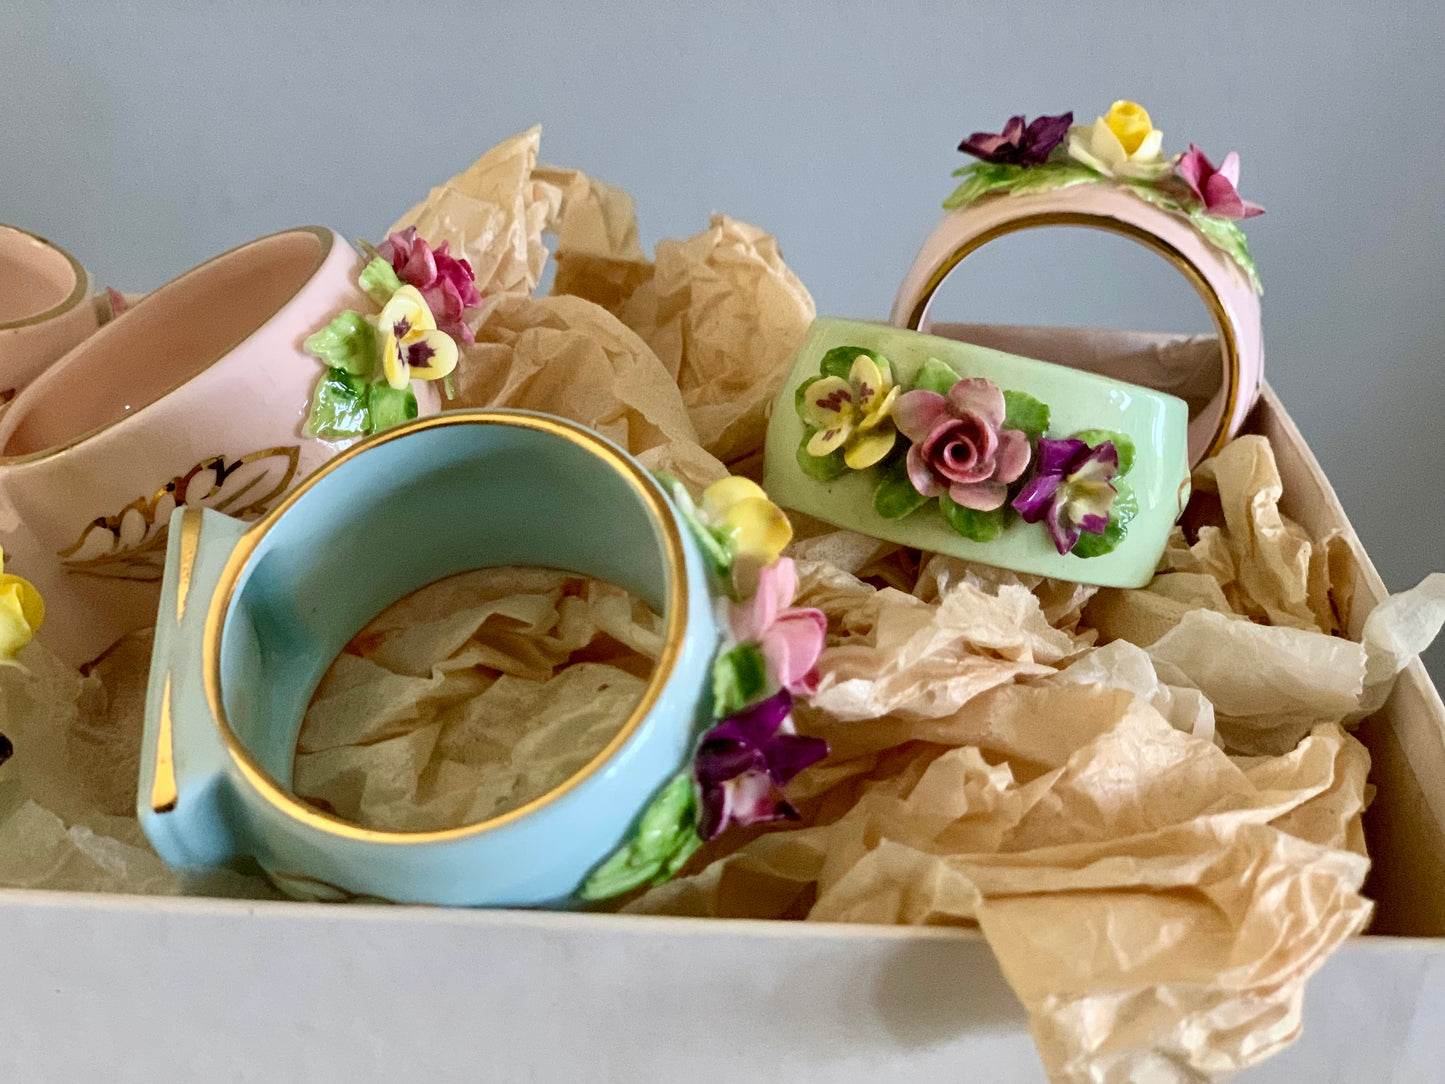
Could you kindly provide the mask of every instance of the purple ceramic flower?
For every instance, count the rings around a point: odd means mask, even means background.
[[[438,328],[454,338],[467,343],[475,341],[472,332],[462,321],[464,310],[481,304],[481,297],[476,288],[474,274],[467,260],[451,256],[446,240],[434,250],[424,239],[418,238],[416,228],[412,226],[403,231],[393,233],[377,249],[377,254],[389,261],[402,282],[418,288],[434,315]]]
[[[1239,178],[1240,165],[1237,153],[1231,151],[1217,170],[1198,147],[1191,143],[1189,152],[1182,156],[1176,168],[1179,175],[1200,200],[1207,214],[1234,220],[1244,219],[1265,213],[1263,206],[1241,199],[1236,189]]]
[[[989,380],[976,378],[955,382],[946,397],[936,392],[919,389],[902,395],[893,408],[897,428],[912,442],[906,462],[910,481],[921,496],[932,497],[947,493],[955,503],[981,512],[1000,508],[1007,495],[1007,485],[1020,477],[1030,461],[1031,449],[1025,432],[1002,428],[1007,407],[1001,390]]]
[[[1057,116],[1040,116],[1025,126],[1023,115],[1012,116],[999,134],[980,132],[972,134],[959,145],[959,150],[991,163],[1030,166],[1044,163],[1052,151],[1063,139],[1073,121],[1072,111]]]
[[[1036,523],[1043,518],[1059,554],[1068,554],[1077,543],[1081,533],[1104,534],[1117,491],[1112,482],[1118,470],[1118,453],[1112,441],[1106,441],[1092,448],[1082,440],[1040,438],[1035,473],[1011,504],[1026,522]]]
[[[702,794],[699,836],[711,841],[731,824],[748,825],[795,818],[799,815],[780,789],[802,770],[827,756],[830,748],[825,740],[797,735],[791,725],[792,694],[785,690],[728,718],[704,735],[695,760],[694,773]]]

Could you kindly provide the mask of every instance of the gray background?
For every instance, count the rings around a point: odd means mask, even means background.
[[[1069,2],[913,4],[453,4],[385,3],[87,6],[0,1],[0,218],[54,237],[112,285],[144,291],[231,245],[292,224],[327,223],[354,237],[374,237],[424,192],[505,136],[541,121],[545,161],[582,168],[634,192],[645,244],[698,231],[715,208],[770,229],[824,313],[880,317],[950,187],[960,137],[1017,113],[1074,111],[1087,120],[1121,96],[1145,103],[1173,151],[1198,141],[1216,161],[1232,147],[1242,152],[1242,192],[1270,209],[1248,229],[1264,279],[1268,373],[1327,471],[1388,585],[1399,590],[1445,565],[1445,442],[1441,442],[1445,376],[1445,6],[1439,1],[1359,4]],[[1209,327],[1194,294],[1125,242],[1101,236],[1024,235],[989,247],[949,281],[938,317],[1195,331]],[[1437,681],[1445,676],[1445,648],[1431,657]]]

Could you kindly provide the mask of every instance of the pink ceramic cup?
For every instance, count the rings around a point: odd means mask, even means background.
[[[302,351],[302,341],[343,309],[374,310],[355,282],[364,261],[341,236],[326,228],[300,228],[259,239],[212,259],[153,292],[67,354],[16,396],[0,422],[0,539],[7,571],[28,577],[45,597],[48,615],[37,637],[73,665],[93,659],[125,633],[154,624],[165,557],[167,520],[176,504],[216,509],[243,518],[259,516],[344,445],[303,437],[302,426],[323,365]],[[437,409],[435,393],[419,388],[422,414]]]
[[[18,391],[37,377],[47,366],[95,331],[100,324],[99,309],[90,295],[90,280],[85,270],[72,255],[53,243],[13,226],[0,224],[0,405],[10,401]]]
[[[1128,237],[1165,257],[1194,287],[1210,311],[1218,339],[1221,377],[1214,396],[1190,417],[1189,446],[1191,464],[1216,453],[1239,430],[1260,394],[1264,356],[1259,295],[1239,265],[1210,243],[1182,216],[1168,212],[1114,183],[1078,184],[1042,193],[992,195],[946,214],[926,241],[898,291],[890,320],[897,326],[928,331],[928,311],[937,288],[959,262],[985,244],[1018,230],[1069,225],[1098,229]],[[1129,380],[1173,392],[1175,388],[1135,375]],[[1052,361],[1068,364],[1068,358],[1052,357]]]

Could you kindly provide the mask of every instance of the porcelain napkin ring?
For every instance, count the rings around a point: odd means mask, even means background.
[[[619,448],[575,423],[533,412],[453,411],[404,424],[354,446],[323,466],[253,526],[210,510],[178,509],[173,519],[147,701],[138,811],[145,832],[163,859],[178,867],[211,867],[253,858],[284,889],[298,896],[497,906],[571,906],[668,879],[704,841],[728,827],[796,816],[780,788],[798,771],[827,754],[825,742],[792,732],[791,698],[811,691],[825,628],[820,612],[791,606],[796,585],[791,560],[779,556],[792,528],[756,484],[736,477],[713,484],[696,503],[676,480],[650,474]],[[665,620],[665,643],[639,702],[610,743],[572,778],[518,808],[483,822],[433,831],[381,831],[346,822],[301,802],[288,790],[299,729],[314,688],[338,652],[376,613],[412,591],[451,574],[494,565],[543,565],[601,577],[647,601]]]
[[[947,339],[861,321],[819,318],[807,334],[772,412],[766,442],[765,489],[783,506],[881,539],[1020,571],[1103,586],[1140,587],[1151,579],[1172,527],[1188,500],[1187,404],[1172,396],[1085,372]]]
[[[1197,146],[1168,158],[1148,113],[1136,103],[1121,100],[1091,124],[1074,124],[1074,113],[1038,117],[1026,125],[1022,116],[1012,117],[999,133],[975,132],[958,147],[977,160],[955,172],[963,180],[943,204],[947,212],[924,244],[896,295],[890,321],[900,327],[928,331],[928,310],[937,288],[962,260],[993,240],[1019,231],[1047,227],[1085,227],[1124,236],[1163,257],[1190,282],[1209,310],[1220,349],[1222,376],[1217,392],[1198,411],[1188,427],[1191,465],[1217,453],[1240,428],[1259,395],[1264,359],[1258,272],[1240,222],[1263,213],[1263,208],[1238,196],[1239,157],[1231,151],[1216,168]]]

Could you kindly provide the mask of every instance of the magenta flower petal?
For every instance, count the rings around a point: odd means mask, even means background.
[[[1118,470],[1118,453],[1112,441],[1105,441],[1099,445],[1088,450],[1086,454],[1076,457],[1068,471],[1070,481],[1076,483],[1102,481],[1106,482],[1114,477]]]
[[[1064,502],[1055,501],[1048,508],[1045,518],[1046,525],[1058,553],[1065,555],[1069,553],[1077,543],[1081,532],[1079,527],[1066,522],[1064,516]]]
[[[972,414],[986,422],[990,428],[996,430],[1004,421],[1006,406],[1002,391],[991,381],[981,378],[958,380],[950,390],[947,397],[948,412],[957,418]]]
[[[1022,165],[1033,165],[1043,163],[1055,147],[1062,141],[1073,122],[1073,113],[1070,111],[1063,114],[1051,116],[1040,116],[1028,125],[1022,143],[1020,157]]]
[[[816,678],[813,672],[824,646],[827,628],[826,618],[819,610],[812,608],[794,608],[783,613],[764,634],[761,645],[769,676],[786,690],[806,694],[816,687]]]
[[[897,429],[910,441],[917,442],[925,439],[935,426],[947,414],[947,401],[944,396],[932,391],[918,389],[902,394],[895,402],[892,415]]]
[[[1237,191],[1240,168],[1239,156],[1232,150],[1217,171],[1197,145],[1191,144],[1190,149],[1176,165],[1176,172],[1200,201],[1206,214],[1237,220],[1264,213],[1264,208],[1241,198]]]
[[[1105,532],[1108,525],[1108,515],[1083,515],[1077,521],[1081,531],[1097,535]]]
[[[1038,473],[1028,482],[1012,502],[1012,506],[1027,523],[1036,523],[1043,516],[1051,503],[1055,492],[1061,483],[1064,476],[1059,473]]]
[[[1040,474],[1049,473],[1068,473],[1072,471],[1076,459],[1081,459],[1088,452],[1088,446],[1083,440],[1071,439],[1055,440],[1048,438],[1041,438],[1039,444],[1037,470]]]
[[[1002,506],[1007,495],[1007,486],[1000,482],[988,481],[967,483],[956,483],[949,488],[949,496],[957,504],[978,511],[992,511]]]
[[[1031,447],[1027,435],[1018,430],[1001,430],[999,436],[999,446],[996,459],[997,463],[996,477],[999,482],[1011,483],[1019,478],[1027,467],[1032,454]]]
[[[735,775],[736,768],[733,762],[710,761],[705,765],[703,753],[715,751],[724,758],[732,756],[731,747],[718,745],[714,751],[710,748],[718,743],[734,743],[756,749],[758,757],[763,757],[763,749],[788,719],[795,699],[787,690],[782,690],[772,696],[733,715],[708,731],[704,737],[697,760],[697,772],[699,780],[704,783],[713,781],[719,769]],[[756,764],[760,766],[765,762],[759,759]]]
[[[1073,120],[1072,111],[1053,116],[1041,116],[1026,125],[1024,115],[1010,117],[999,134],[976,132],[961,142],[958,149],[988,162],[1028,166],[1042,163],[1062,140]]]

